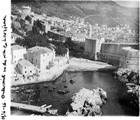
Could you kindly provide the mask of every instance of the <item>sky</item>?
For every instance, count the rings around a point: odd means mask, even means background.
[[[118,4],[125,7],[140,7],[140,5],[139,5],[139,0],[112,0],[112,1],[115,1]],[[50,0],[50,1],[110,1],[110,0]],[[15,0],[15,1],[19,1],[19,0]],[[39,1],[39,0],[36,0],[36,1]],[[46,0],[46,1],[49,1],[49,0]],[[14,1],[14,0],[13,0]]]
[[[118,4],[125,7],[139,7],[139,0],[135,1],[137,0],[133,1],[135,0],[124,0],[126,1],[120,0],[112,0],[114,1]]]

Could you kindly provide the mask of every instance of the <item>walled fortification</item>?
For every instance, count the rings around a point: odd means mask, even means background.
[[[103,43],[101,46],[101,51],[97,53],[98,60],[109,63],[109,64],[119,67],[128,68],[138,70],[139,68],[139,53],[138,46],[137,44],[127,43],[120,44],[112,43]]]

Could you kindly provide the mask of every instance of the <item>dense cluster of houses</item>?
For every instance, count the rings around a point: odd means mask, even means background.
[[[133,31],[132,31],[129,25],[120,25],[119,27],[119,25],[115,27],[109,27],[106,25],[99,26],[97,23],[95,26],[92,26],[92,32],[93,30],[91,37],[101,38],[105,38],[106,41],[111,41],[109,42],[115,41],[122,36],[130,36],[134,37],[135,35],[134,29]]]
[[[50,48],[38,46],[35,46],[31,48],[27,49],[19,45],[15,44],[14,44],[17,38],[19,38],[23,39],[24,36],[26,36],[26,32],[24,31],[25,32],[23,36],[19,35],[21,34],[14,33],[12,30],[11,37],[12,42],[11,45],[11,63],[13,67],[12,74],[13,72],[12,77],[16,76],[15,79],[17,79],[17,76],[23,76],[23,78],[28,77],[28,79],[32,76],[36,75],[39,73],[46,71],[46,73],[49,73],[50,70],[54,68],[59,68],[67,64],[69,59],[69,51],[67,48],[67,51],[65,55],[61,56],[56,56],[55,51],[56,50],[52,47]],[[55,22],[53,21],[59,21],[60,19],[54,17],[54,18],[49,17],[49,18],[44,15],[39,15],[32,12],[31,11],[31,7],[27,6],[22,6],[21,10],[19,11],[21,15],[19,20],[18,17],[19,16],[14,15],[10,16],[12,17],[12,21],[14,24],[17,18],[19,22],[20,20],[21,27],[22,25],[21,23],[24,23],[24,25],[29,25],[33,26],[31,27],[32,32],[39,32],[40,34],[47,33],[49,31],[55,34],[55,33],[62,36],[62,37],[64,36],[56,32],[51,31],[51,27],[52,29],[54,24],[55,27]],[[23,30],[19,29],[18,33],[23,32],[21,31]]]
[[[71,17],[70,20],[67,20],[61,19],[57,17],[51,17],[44,14],[40,15],[35,13],[31,11],[31,7],[27,6],[22,6],[20,12],[21,16],[19,21],[20,21],[22,27],[22,23],[24,23],[24,28],[26,28],[25,24],[31,26],[31,31],[35,33],[39,33],[42,34],[47,33],[49,38],[51,38],[51,40],[55,40],[63,42],[65,42],[68,37],[71,37],[72,42],[73,41],[80,42],[84,42],[85,44],[85,51],[100,51],[98,50],[100,47],[95,49],[97,50],[93,50],[93,45],[91,45],[95,42],[91,40],[97,40],[100,42],[96,42],[97,46],[101,46],[101,42],[102,43],[109,39],[110,41],[114,41],[117,37],[123,34],[135,35],[135,32],[131,30],[129,25],[124,25],[113,27],[109,27],[106,25],[99,26],[98,24],[92,25],[82,20],[82,18],[76,18]],[[35,73],[35,69],[33,68],[37,68],[41,70],[48,69],[55,64],[62,64],[62,63],[58,61],[64,61],[66,62],[69,57],[68,53],[65,55],[66,61],[61,59],[61,57],[56,59],[55,54],[55,50],[53,49],[48,49],[50,48],[36,46],[27,50],[24,48],[18,45],[13,45],[12,48],[11,52],[12,58],[12,64],[17,64],[17,66],[19,73],[27,75],[33,74]],[[14,33],[12,33],[12,43],[14,43],[17,38],[24,38],[18,34]],[[17,18],[17,16],[13,15],[12,16],[12,21],[15,21]],[[23,31],[19,29],[19,33]],[[24,34],[26,37],[26,33],[24,30]]]
[[[66,38],[71,37],[72,41],[74,41],[85,42],[85,38],[98,39],[104,38],[105,40],[111,42],[117,40],[117,38],[118,38],[123,35],[128,36],[135,36],[135,31],[132,31],[129,25],[119,25],[115,27],[109,27],[106,25],[97,25],[99,24],[92,25],[87,22],[85,22],[82,18],[78,17],[72,17],[68,20],[61,19],[57,17],[51,16],[53,17],[48,16],[45,14],[40,15],[35,13],[31,11],[31,7],[27,6],[22,6],[21,11],[20,9],[21,15],[20,21],[25,21],[23,22],[30,26],[31,26],[32,33],[33,32],[42,34],[44,33],[48,33],[48,36],[51,37],[53,33],[53,36],[57,36],[59,42],[62,38],[63,43],[65,41],[62,37],[66,39]],[[12,18],[16,20],[16,16],[12,15]],[[54,38],[51,39],[54,40]]]

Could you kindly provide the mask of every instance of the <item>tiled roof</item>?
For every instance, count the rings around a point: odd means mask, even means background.
[[[27,60],[23,59],[22,59],[18,61],[18,65],[19,64],[22,66],[27,67],[31,66],[29,67],[34,67],[34,65]]]
[[[35,54],[41,54],[48,53],[52,52],[52,50],[46,47],[34,46],[36,47],[33,47],[27,50],[27,52]]]
[[[22,49],[26,49],[24,47],[17,45],[13,45],[11,48],[12,52],[14,50]]]

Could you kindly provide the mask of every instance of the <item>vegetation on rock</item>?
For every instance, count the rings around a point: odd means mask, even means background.
[[[122,82],[124,82],[126,84],[127,88],[127,89],[123,94],[122,92],[122,97],[120,98],[122,103],[127,104],[132,107],[135,107],[133,108],[137,111],[138,110],[140,105],[139,101],[140,97],[140,91],[139,87],[140,89],[139,78],[139,72],[137,71],[132,70],[127,68],[123,69],[125,68],[119,68],[115,73],[115,77]]]
[[[69,115],[76,116],[78,115],[83,116],[97,116],[102,114],[100,107],[105,103],[106,103],[107,98],[107,94],[106,93],[103,89],[99,88],[91,90],[83,88],[84,89],[82,89],[72,97],[71,110],[67,111],[66,115],[71,116]]]

